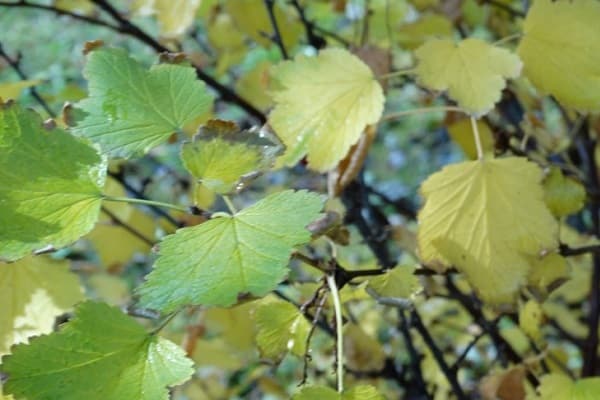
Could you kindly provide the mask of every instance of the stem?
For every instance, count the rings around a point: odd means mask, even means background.
[[[275,16],[274,9],[275,4],[273,0],[264,0],[265,5],[273,31],[273,36],[274,40],[279,48],[281,54],[284,59],[289,59],[289,56],[285,48],[280,30]]]
[[[152,336],[157,334],[169,324],[172,320],[182,309],[182,308],[179,309],[166,316],[161,323],[151,332]]]
[[[403,69],[384,74],[377,76],[377,80],[382,80],[392,78],[409,74],[413,73],[415,70],[414,66],[410,68],[404,69]]]
[[[151,206],[162,207],[171,209],[186,213],[189,212],[187,208],[168,203],[166,203],[150,200],[133,198],[125,197],[115,197],[103,195],[102,199],[106,201],[121,202],[135,204],[141,204]]]
[[[484,155],[480,138],[480,136],[477,124],[475,117],[470,117],[471,125],[473,132],[476,147],[477,151],[478,160],[480,161],[483,160]]]
[[[344,369],[343,362],[343,346],[342,315],[341,304],[338,290],[336,284],[335,279],[333,275],[326,275],[327,283],[331,292],[334,305],[336,328],[337,373],[337,389],[339,393],[343,393],[343,373]]]
[[[440,106],[438,107],[431,107],[419,108],[410,110],[406,110],[392,113],[385,115],[381,118],[381,121],[386,121],[394,119],[405,116],[414,115],[432,112],[448,111],[452,111],[466,113],[462,108],[454,106]]]
[[[524,35],[523,34],[519,32],[502,38],[492,43],[492,45],[497,46],[514,40],[522,37]]]
[[[232,214],[236,214],[238,211],[232,201],[229,197],[230,196],[223,195],[222,197],[227,206],[231,213]]]

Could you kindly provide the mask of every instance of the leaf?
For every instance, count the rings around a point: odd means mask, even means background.
[[[582,184],[570,177],[565,177],[560,169],[556,167],[552,167],[543,182],[544,192],[544,199],[547,206],[556,217],[563,217],[578,212],[584,207],[586,198],[586,191]]]
[[[180,348],[171,342],[154,335],[147,334],[142,326],[116,309],[102,303],[86,302],[78,305],[74,318],[59,332],[37,338],[28,345],[18,345],[13,350],[13,354],[3,357],[1,370],[10,377],[4,387],[5,391],[19,398],[25,397],[29,400],[55,399],[70,400],[117,400],[128,399],[151,400],[168,399],[167,386],[180,384],[187,380],[193,372],[191,362]]]
[[[151,9],[151,13],[155,15],[158,21],[161,35],[166,38],[180,38],[191,27],[195,20],[195,16],[202,0],[146,0],[145,10]]]
[[[310,328],[310,324],[295,306],[282,300],[264,299],[256,309],[256,322],[257,330],[256,341],[262,356],[268,358],[278,360],[288,351],[297,356],[304,356],[306,349],[306,342]]]
[[[23,81],[0,83],[0,98],[5,100],[12,99],[17,99],[20,95],[23,89],[30,88],[43,82],[40,80],[21,80]]]
[[[230,347],[234,348],[237,354],[250,351],[254,352],[256,346],[254,342],[254,336],[248,332],[255,332],[255,311],[259,301],[251,301],[227,308],[214,307],[206,310],[204,314],[204,322],[218,333]]]
[[[15,260],[34,250],[50,245],[57,248],[70,244],[91,230],[98,217],[101,200],[101,194],[106,172],[106,163],[91,146],[59,129],[45,129],[39,116],[34,111],[26,110],[13,103],[0,104],[0,191],[0,259]]]
[[[543,376],[540,380],[540,386],[538,386],[539,400],[590,400],[595,399],[600,391],[600,378],[595,377],[591,378],[580,379],[573,381],[567,376],[556,373]]]
[[[523,305],[519,311],[519,325],[525,334],[535,342],[538,343],[542,340],[542,333],[540,329],[544,321],[544,313],[539,303],[534,300],[529,300]]]
[[[357,371],[378,371],[384,368],[386,355],[379,341],[368,335],[359,325],[353,323],[345,326],[343,330],[344,336],[344,357],[348,368]]]
[[[100,144],[104,151],[114,157],[128,157],[144,153],[164,141],[176,131],[182,129],[186,123],[208,111],[212,106],[212,99],[203,82],[198,80],[194,69],[186,66],[169,64],[155,65],[148,71],[121,49],[111,48],[98,48],[89,53],[84,75],[88,80],[89,97],[81,101],[76,106],[86,113],[73,129],[75,133],[85,136]]]
[[[184,143],[182,147],[181,156],[185,167],[198,181],[211,190],[221,194],[226,194],[240,191],[252,179],[257,177],[264,171],[271,167],[277,157],[284,148],[276,137],[265,129],[257,130],[240,130],[236,124],[228,121],[212,120],[202,127],[199,132],[194,138],[193,142]]]
[[[528,288],[537,296],[543,298],[570,278],[570,269],[566,259],[562,256],[556,253],[550,253],[540,259],[536,258],[531,261],[531,268],[528,277]]]
[[[309,168],[324,172],[334,167],[346,154],[352,145],[356,143],[367,125],[377,123],[383,110],[384,99],[382,89],[367,66],[348,51],[340,49],[328,49],[320,52],[316,57],[297,56],[294,61],[286,61],[274,68],[272,76],[277,87],[271,93],[276,106],[269,116],[269,121],[274,130],[288,148],[282,160],[286,165],[293,165],[308,153]]]
[[[297,393],[292,398],[292,400],[313,400],[317,399],[322,400],[385,400],[384,396],[378,392],[376,388],[370,385],[358,385],[346,390],[341,394],[330,388],[325,386],[305,386]]]
[[[235,85],[236,91],[244,98],[249,100],[256,107],[263,110],[268,109],[272,104],[271,96],[268,91],[270,77],[269,76],[269,70],[273,64],[266,60],[259,63],[253,68],[238,79]]]
[[[247,54],[248,50],[245,41],[245,36],[237,30],[233,21],[230,15],[221,12],[211,19],[210,24],[207,30],[207,38],[212,46],[216,49],[219,55],[217,59],[217,64],[216,69],[217,75],[223,74],[232,66],[241,62]]]
[[[464,118],[452,123],[447,128],[450,137],[461,149],[467,158],[471,160],[474,160],[478,158],[477,151],[470,119],[468,118]],[[494,139],[493,134],[487,123],[482,120],[477,120],[477,125],[482,148],[484,154],[494,154]]]
[[[451,21],[447,18],[439,14],[424,14],[421,18],[414,22],[402,25],[397,34],[396,35],[397,39],[401,46],[411,50],[415,49],[425,42],[427,40],[433,38],[452,38],[453,27]]]
[[[397,266],[382,275],[369,279],[368,288],[373,290],[379,297],[404,298],[412,298],[416,292],[420,290],[422,286],[417,276],[414,275],[415,270],[415,266]]]
[[[597,22],[600,18],[600,4],[594,0],[565,1],[536,0],[529,10],[523,26],[524,35],[517,50],[524,63],[524,74],[543,93],[551,94],[566,106],[582,111],[596,111],[600,110],[600,42],[600,26]]]
[[[465,162],[449,166],[429,177],[421,186],[421,193],[426,200],[418,218],[420,225],[418,233],[419,251],[422,262],[433,268],[443,270],[451,265],[465,273],[471,284],[484,300],[495,304],[513,301],[516,293],[525,282],[530,269],[528,257],[538,257],[540,253],[557,248],[558,225],[556,221],[544,205],[541,183],[542,173],[538,166],[521,158],[508,158]]]
[[[245,293],[262,296],[274,289],[286,274],[287,263],[294,246],[309,242],[310,234],[305,227],[317,217],[322,207],[322,201],[318,195],[305,191],[285,191],[270,195],[257,203],[233,215],[221,215],[197,226],[178,230],[174,235],[169,235],[160,243],[158,258],[144,285],[139,289],[142,305],[169,313],[184,304],[197,304],[227,306],[234,304],[238,295]]]
[[[0,263],[0,303],[2,307],[0,311],[0,355],[7,354],[12,344],[26,342],[29,337],[52,332],[56,317],[70,310],[72,306],[83,299],[82,291],[77,276],[69,272],[69,263],[64,261],[55,261],[47,256],[30,256],[13,263]]]
[[[484,400],[508,399],[513,400],[526,400],[525,379],[525,370],[521,365],[507,370],[502,370],[491,373],[484,377],[479,385],[479,390]]]
[[[515,78],[519,76],[522,65],[518,57],[507,50],[496,47],[478,39],[470,38],[455,44],[451,39],[431,39],[414,51],[418,62],[416,69],[420,83],[434,90],[444,91],[448,89],[448,95],[457,102],[459,106],[474,116],[481,116],[491,110],[496,102],[500,100],[501,92],[506,85],[505,78]]]

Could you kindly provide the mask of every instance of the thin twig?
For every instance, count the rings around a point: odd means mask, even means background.
[[[135,228],[119,218],[117,215],[104,206],[102,206],[101,211],[107,215],[111,220],[115,224],[121,227],[139,239],[147,244],[151,247],[154,246],[155,242],[143,234]]]
[[[326,46],[325,40],[321,37],[315,34],[314,32],[318,27],[312,22],[307,19],[304,9],[298,0],[290,0],[290,4],[295,8],[303,25],[304,26],[308,43],[310,45],[316,49],[320,49]]]
[[[273,31],[273,39],[277,46],[278,46],[282,56],[285,59],[289,59],[289,56],[284,44],[280,29],[278,24],[276,18],[274,10],[275,4],[274,0],[264,0],[265,7],[267,11],[269,18]]]

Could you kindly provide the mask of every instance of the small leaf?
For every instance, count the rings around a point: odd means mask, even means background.
[[[211,120],[204,126],[200,130],[191,143],[186,143],[182,146],[181,157],[186,168],[202,185],[220,194],[225,194],[240,191],[248,181],[258,176],[264,171],[271,167],[277,157],[284,148],[276,137],[265,129],[247,131],[241,130],[232,122],[217,120]]]
[[[20,95],[23,89],[31,87],[39,84],[43,81],[39,80],[21,80],[23,81],[0,83],[0,98],[6,100],[13,99],[17,99]]]
[[[598,38],[600,34],[600,4],[595,0],[579,0],[575,1],[559,0],[536,0],[529,10],[523,26],[524,34],[517,51],[524,63],[524,73],[535,86],[545,93],[551,94],[566,106],[582,111],[596,111],[600,110],[600,42]]]
[[[418,62],[416,69],[420,83],[432,89],[442,91],[447,90],[450,97],[457,102],[459,106],[475,116],[486,114],[500,98],[502,89],[506,86],[505,78],[515,78],[519,76],[522,65],[518,57],[507,50],[496,47],[478,39],[470,38],[457,43],[447,39],[437,39],[429,40],[414,52]]]
[[[531,268],[528,278],[528,288],[537,296],[543,298],[570,278],[570,269],[566,259],[562,256],[556,253],[550,253],[540,259],[536,257],[530,262]]]
[[[539,303],[534,300],[530,300],[525,303],[519,311],[519,326],[527,336],[537,343],[541,342],[542,334],[540,328],[544,320],[544,313]]]
[[[151,14],[156,16],[158,21],[161,35],[166,38],[177,38],[182,36],[186,31],[194,23],[196,12],[201,4],[201,0],[136,0],[134,3],[134,9],[138,14],[147,15]]]
[[[85,112],[85,116],[75,124],[73,131],[100,144],[103,150],[114,157],[128,157],[144,153],[164,141],[176,131],[182,129],[186,123],[207,112],[212,105],[212,99],[203,82],[198,80],[194,69],[186,66],[169,64],[155,65],[148,71],[121,49],[111,48],[98,48],[89,53],[84,75],[88,79],[89,97],[78,103],[76,107]]]
[[[433,38],[452,38],[453,29],[452,22],[447,18],[439,14],[424,14],[421,18],[414,22],[402,25],[396,36],[400,45],[408,49],[413,50],[422,44],[427,40]]]
[[[183,350],[171,342],[154,335],[148,335],[143,327],[117,309],[102,303],[86,302],[78,306],[74,318],[59,332],[37,338],[28,345],[15,346],[12,355],[3,357],[1,368],[10,378],[3,388],[6,392],[20,398],[31,400],[59,399],[66,400],[119,400],[128,399],[151,400],[168,400],[167,386],[180,384],[187,380],[193,372],[191,361],[185,357]]]
[[[7,354],[11,345],[18,343],[27,342],[29,337],[52,332],[56,317],[70,310],[75,304],[83,299],[82,291],[77,276],[69,271],[69,263],[64,261],[55,261],[46,256],[33,257],[29,256],[13,263],[0,263],[0,302],[3,306],[0,310],[0,355]]]
[[[567,376],[556,373],[543,376],[540,380],[540,385],[537,389],[539,394],[539,400],[590,400],[595,399],[600,391],[600,378],[595,377],[591,378],[580,379],[573,381]]]
[[[353,370],[358,371],[378,371],[384,368],[386,355],[380,342],[370,336],[357,324],[348,324],[343,328],[344,338],[344,356],[348,367]]]
[[[158,258],[146,282],[138,291],[144,306],[168,312],[182,305],[195,304],[229,306],[236,302],[238,295],[245,293],[262,296],[274,289],[286,274],[287,263],[294,246],[310,241],[310,233],[305,227],[318,216],[323,203],[318,195],[305,191],[285,191],[273,194],[234,215],[219,216],[197,226],[178,230],[174,235],[167,236],[160,244]]]
[[[106,163],[91,146],[59,129],[48,130],[44,128],[40,118],[34,111],[26,110],[13,103],[7,103],[0,106],[0,194],[0,259],[15,260],[34,250],[50,245],[57,248],[70,244],[91,230],[97,220],[101,202],[101,194],[106,172]]]
[[[508,158],[465,162],[449,166],[428,178],[421,186],[421,192],[425,199],[425,205],[419,213],[418,243],[421,260],[430,267],[443,270],[451,265],[465,273],[471,284],[484,300],[493,303],[512,302],[518,290],[525,282],[530,269],[529,257],[538,257],[540,253],[557,248],[558,224],[543,203],[543,193],[540,181],[543,173],[538,166],[521,158]]]
[[[386,272],[385,274],[369,279],[368,288],[372,289],[379,297],[403,298],[407,299],[412,297],[422,287],[418,278],[414,274],[415,270],[415,266],[396,266],[396,267]]]
[[[330,388],[325,386],[305,386],[297,393],[292,398],[292,400],[316,400],[314,399],[323,400],[385,400],[384,396],[378,392],[376,388],[370,385],[358,385],[346,390],[341,394]]]
[[[328,49],[320,52],[316,57],[297,56],[294,61],[286,61],[274,68],[273,73],[275,87],[272,93],[275,106],[269,117],[270,125],[288,148],[281,160],[287,165],[293,165],[307,154],[309,166],[318,171],[325,171],[334,167],[348,152],[351,146],[357,142],[367,125],[377,123],[383,110],[383,91],[370,69],[354,55],[343,49]]]
[[[552,167],[543,182],[544,192],[544,199],[547,206],[556,217],[563,217],[577,212],[584,207],[586,198],[586,191],[582,184],[570,177],[565,177],[560,169],[556,167]]]
[[[306,350],[306,342],[310,328],[310,324],[299,310],[293,305],[287,302],[280,300],[266,299],[256,308],[256,323],[257,329],[256,342],[263,357],[279,360],[288,351],[297,356],[303,356]]]

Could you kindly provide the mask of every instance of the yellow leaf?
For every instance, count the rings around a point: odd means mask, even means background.
[[[57,8],[73,12],[78,14],[89,15],[93,14],[95,10],[95,5],[89,0],[54,0],[54,6]]]
[[[254,349],[254,332],[255,328],[254,311],[259,302],[253,301],[229,308],[211,308],[206,311],[205,316],[205,321],[206,325],[217,329],[217,331],[227,344],[239,352]]]
[[[1,83],[0,86],[0,97],[4,100],[13,99],[17,99],[20,95],[23,89],[31,87],[43,82],[40,80],[22,80],[24,81]]]
[[[134,0],[132,7],[133,12],[141,16],[155,15],[160,27],[161,36],[168,38],[177,38],[183,35],[188,28],[192,25],[197,11],[202,0]]]
[[[452,265],[465,274],[473,287],[486,302],[497,303],[512,302],[516,293],[525,282],[530,268],[528,257],[537,257],[540,253],[557,247],[558,225],[543,203],[543,192],[540,183],[542,172],[538,166],[522,158],[508,158],[465,162],[449,166],[431,176],[422,184],[421,191],[426,203],[419,213],[418,241],[421,260],[433,268],[443,270]]]
[[[244,98],[251,102],[255,106],[263,110],[269,108],[272,104],[271,97],[268,92],[269,82],[269,76],[268,72],[272,64],[267,61],[262,61],[251,70],[239,78],[235,86],[238,93]]]
[[[506,86],[505,78],[515,78],[519,76],[522,65],[518,57],[507,50],[493,46],[479,39],[470,38],[457,43],[447,39],[437,39],[429,40],[415,51],[415,55],[418,61],[416,72],[422,84],[434,90],[442,91],[447,90],[450,97],[457,102],[459,106],[475,116],[486,114],[500,98],[502,89]]]
[[[452,37],[453,27],[451,21],[442,15],[438,14],[424,14],[421,18],[414,22],[402,26],[399,30],[397,35],[397,39],[400,45],[408,49],[412,50],[424,43],[427,39],[434,38],[441,38]]]
[[[69,263],[64,261],[55,261],[47,256],[29,256],[13,263],[0,263],[0,329],[0,355],[7,354],[11,345],[27,341],[30,336],[45,334],[52,332],[56,317],[71,309],[72,305],[84,299],[82,293],[77,276],[69,272]]]
[[[413,266],[401,266],[401,265],[394,268],[382,275],[373,278],[369,280],[368,287],[374,291],[377,295],[381,297],[402,298],[407,299],[412,297],[415,293],[421,289],[421,285],[418,278],[414,275],[415,267]]]
[[[88,283],[93,290],[95,295],[99,298],[111,305],[118,306],[124,306],[130,299],[130,289],[124,280],[117,276],[110,275],[106,273],[98,273],[93,275],[89,278]]]
[[[217,59],[217,74],[222,74],[230,67],[238,63],[244,58],[248,51],[245,44],[244,37],[236,28],[230,15],[223,13],[219,13],[211,22],[207,30],[207,36],[210,43],[217,51],[220,55]]]
[[[528,278],[528,287],[536,296],[544,298],[563,283],[570,278],[570,269],[566,259],[557,253],[550,253],[540,259],[536,258],[530,261],[531,265],[531,269]]]
[[[383,368],[385,361],[385,354],[381,345],[378,341],[365,333],[359,325],[353,324],[349,324],[344,327],[344,350],[345,360],[349,368],[356,371],[378,371]]]
[[[542,333],[540,329],[544,320],[544,313],[539,303],[534,300],[529,300],[523,305],[519,311],[519,326],[527,336],[537,343],[541,341],[542,337]]]
[[[216,338],[211,340],[203,339],[198,339],[195,345],[195,349],[192,358],[196,363],[196,365],[201,367],[208,366],[217,367],[220,369],[227,371],[234,371],[242,367],[247,360],[243,358],[244,353],[236,351],[235,349],[230,347],[222,338]],[[247,334],[252,335],[249,331]]]
[[[565,177],[560,169],[556,167],[551,167],[550,171],[543,181],[543,185],[545,194],[545,200],[546,204],[552,213],[557,217],[561,217],[578,212],[585,205],[586,193],[585,189],[581,183],[570,177]]]
[[[352,145],[357,142],[367,125],[377,123],[383,110],[384,99],[382,89],[369,68],[355,56],[343,49],[328,49],[319,53],[317,57],[298,56],[294,61],[285,61],[274,69],[273,76],[277,87],[271,92],[276,105],[269,117],[270,124],[288,148],[282,160],[288,165],[293,165],[308,153],[309,167],[322,172],[333,168],[346,154]]]
[[[524,63],[524,73],[542,92],[551,94],[565,105],[583,111],[595,111],[600,110],[600,35],[600,3],[595,0],[559,1],[545,0],[536,0],[530,9],[523,27],[524,36],[517,50]]]
[[[470,119],[466,118],[455,122],[447,127],[450,137],[461,149],[469,159],[474,160],[478,157]],[[493,154],[494,152],[494,139],[492,131],[487,124],[482,120],[478,120],[477,123],[478,130],[483,152]]]

